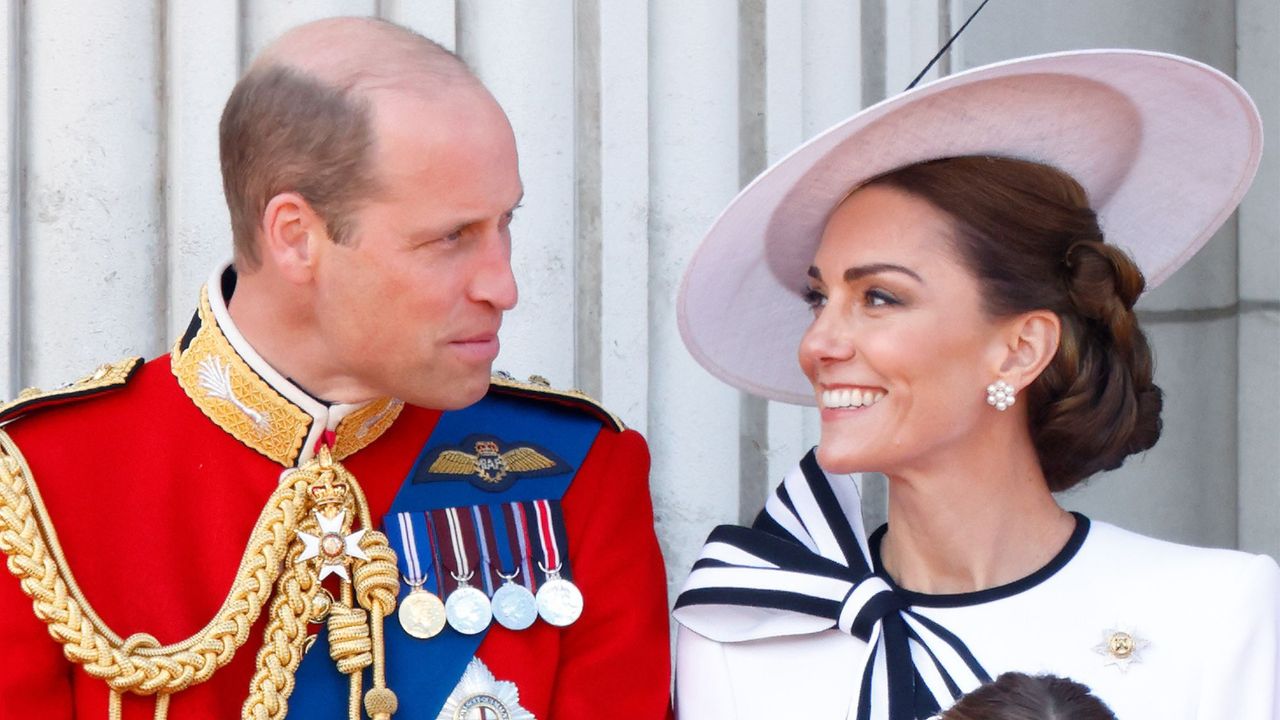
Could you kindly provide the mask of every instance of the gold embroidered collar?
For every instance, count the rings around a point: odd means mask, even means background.
[[[360,404],[327,404],[317,400],[269,366],[241,336],[228,314],[220,283],[226,268],[220,268],[202,291],[197,317],[199,327],[184,348],[181,338],[172,351],[172,369],[182,389],[209,419],[241,442],[283,466],[291,467],[309,460],[326,431],[332,431],[332,456],[340,460],[370,445],[392,425],[404,406],[402,401],[386,397]]]

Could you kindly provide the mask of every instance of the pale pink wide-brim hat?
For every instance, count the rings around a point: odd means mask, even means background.
[[[1262,151],[1261,121],[1251,98],[1233,79],[1211,67],[1180,56],[1132,50],[1086,50],[1023,58],[976,68],[926,84],[872,106],[819,135],[761,174],[730,203],[708,232],[687,267],[677,302],[679,328],[686,346],[701,365],[724,382],[757,396],[797,404],[814,404],[813,393],[796,360],[799,342],[812,317],[802,298],[807,274],[828,216],[852,189],[885,172],[922,161],[962,155],[995,155],[1043,162],[1068,173],[1084,186],[1108,240],[1128,250],[1154,288],[1197,252],[1234,211],[1255,175]]]

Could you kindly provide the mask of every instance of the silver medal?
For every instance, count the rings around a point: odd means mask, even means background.
[[[495,591],[492,600],[493,614],[498,623],[511,630],[523,630],[531,626],[538,616],[537,602],[533,594],[522,585],[513,582],[514,574],[510,577],[498,573],[506,582]]]
[[[558,572],[553,571],[548,574],[546,582],[538,589],[536,598],[538,613],[543,620],[554,626],[563,627],[573,624],[581,615],[583,608],[583,597],[579,589],[570,581],[561,578]]]
[[[454,576],[460,584],[449,596],[445,603],[445,613],[449,625],[462,634],[471,635],[478,634],[487,628],[493,617],[490,600],[484,592],[467,584],[471,573],[463,577]]]
[[[410,594],[401,601],[398,610],[399,621],[406,633],[415,638],[426,639],[433,637],[443,630],[446,620],[445,606],[437,596],[418,587],[414,587]]]

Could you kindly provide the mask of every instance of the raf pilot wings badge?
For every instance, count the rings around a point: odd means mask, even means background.
[[[473,486],[490,492],[499,492],[507,489],[519,479],[562,474],[572,470],[567,464],[549,451],[527,443],[507,443],[493,436],[473,435],[464,438],[458,446],[440,446],[424,458],[414,478],[413,483],[467,479]]]

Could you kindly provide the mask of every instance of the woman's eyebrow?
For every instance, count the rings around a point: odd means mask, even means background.
[[[874,263],[872,264],[850,267],[844,272],[843,277],[846,282],[852,282],[867,276],[887,272],[894,272],[904,274],[924,285],[924,280],[914,271],[904,266],[888,263]]]
[[[843,277],[846,282],[853,282],[866,276],[886,272],[896,272],[905,274],[922,284],[925,284],[923,279],[915,272],[906,267],[889,263],[875,263],[866,265],[851,267],[845,271]],[[822,281],[820,270],[815,266],[810,266],[806,274],[811,278]]]

